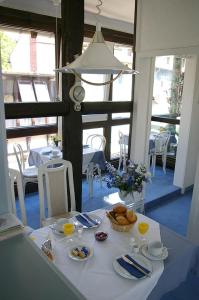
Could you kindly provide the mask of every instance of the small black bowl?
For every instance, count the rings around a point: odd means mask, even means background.
[[[105,241],[108,237],[108,233],[100,231],[99,231],[95,233],[95,239],[98,241]]]

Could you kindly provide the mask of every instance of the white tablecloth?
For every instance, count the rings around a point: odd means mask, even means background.
[[[152,261],[153,271],[151,278],[147,278],[140,280],[131,280],[123,278],[114,271],[112,264],[115,257],[125,254],[130,252],[130,248],[129,241],[131,237],[137,235],[137,225],[134,225],[133,231],[129,233],[122,233],[112,230],[104,210],[99,210],[95,212],[104,220],[100,226],[99,230],[107,231],[109,235],[108,239],[104,242],[97,242],[94,237],[95,229],[86,229],[83,234],[82,238],[86,244],[92,246],[94,249],[94,256],[87,261],[77,262],[67,256],[68,247],[66,242],[52,234],[51,229],[46,227],[33,232],[32,236],[37,245],[41,247],[42,242],[48,237],[48,233],[53,239],[53,245],[55,257],[54,263],[58,268],[78,289],[87,299],[94,300],[110,299],[119,300],[143,300],[147,298],[155,286],[163,271],[164,265],[162,261]],[[160,232],[158,223],[138,213],[138,222],[146,219],[149,224],[149,230],[146,237],[151,241],[156,240],[160,240]]]
[[[83,154],[82,169],[82,173],[86,173],[85,172],[88,166],[88,164],[94,160],[94,162],[99,164],[102,170],[103,168],[104,170],[105,161],[104,154],[102,150],[98,150],[93,148],[84,146],[83,149]],[[52,153],[49,153],[52,151],[52,147],[43,147],[39,148],[31,149],[30,152],[28,159],[29,165],[38,167],[42,164],[52,159]],[[62,154],[60,151],[60,156],[61,158]]]

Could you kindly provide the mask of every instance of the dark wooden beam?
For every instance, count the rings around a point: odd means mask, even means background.
[[[74,83],[74,76],[64,74],[62,77],[62,89],[63,101],[67,106],[69,110],[69,114],[63,117],[62,121],[63,137],[63,155],[64,159],[71,161],[73,167],[74,179],[76,202],[76,207],[78,211],[81,211],[82,195],[82,119],[81,112],[75,112],[73,108],[74,104],[68,97],[70,88]],[[66,65],[66,63],[74,60],[74,55],[81,54],[84,35],[84,0],[68,0],[66,1],[62,1],[61,9],[62,17],[61,30],[62,28],[62,65]]]
[[[82,114],[93,114],[112,113],[131,112],[132,112],[132,101],[104,101],[102,102],[98,101],[95,102],[83,102],[82,105]]]
[[[178,119],[173,118],[169,117],[159,116],[154,116],[154,114],[151,118],[151,121],[153,121],[165,123],[174,124],[178,125],[180,124],[180,120]]]
[[[49,32],[55,32],[55,18],[53,17],[34,13],[26,11],[14,9],[9,8],[0,6],[0,25],[7,26],[16,27],[25,29],[36,30],[41,30]]]
[[[65,103],[61,102],[41,102],[39,103],[5,103],[5,115],[6,119],[13,119],[28,118],[39,117],[56,116],[60,116],[68,114],[69,108],[67,108]]]
[[[56,28],[55,21],[56,23],[55,17],[48,16],[20,10],[0,6],[0,25],[4,26],[15,27],[21,28],[29,30],[41,30],[49,32],[55,32]],[[102,28],[102,30],[105,40],[117,43],[128,45],[132,45],[134,41],[134,35],[132,34],[106,28]],[[92,38],[95,32],[95,26],[88,24],[84,24],[84,36]],[[58,31],[61,25],[61,20],[60,18],[57,19]]]
[[[134,35],[132,34],[127,33],[114,30],[102,27],[102,32],[105,39],[107,41],[124,44],[125,45],[133,45],[134,41]],[[96,28],[96,27],[92,25],[85,24],[84,29],[85,27],[85,36],[88,37],[92,38],[95,32]]]
[[[104,127],[102,128],[114,126],[121,125],[129,124],[130,122],[130,118],[125,118],[123,119],[112,119],[104,121],[99,121],[93,122],[83,123],[83,129],[99,128]],[[106,137],[107,139],[107,136]]]
[[[6,129],[6,131],[7,139],[23,137],[30,136],[34,136],[48,134],[52,134],[57,132],[58,130],[58,128],[56,124],[52,125],[46,125],[40,126],[42,125],[34,126],[30,126],[17,128],[10,128]]]

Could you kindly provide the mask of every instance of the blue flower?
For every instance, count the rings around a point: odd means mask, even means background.
[[[107,167],[108,174],[105,178],[106,183],[107,181],[107,186],[108,188],[115,187],[127,192],[128,193],[133,191],[142,192],[143,186],[143,182],[145,181],[146,182],[150,181],[151,174],[149,173],[144,165],[139,165],[131,162],[130,164],[128,161],[127,168],[127,172],[120,172],[114,168],[111,164],[107,162],[106,165],[106,169]]]

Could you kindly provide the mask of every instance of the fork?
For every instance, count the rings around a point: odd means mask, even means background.
[[[123,260],[134,267],[138,270],[143,274],[148,277],[151,277],[150,274],[149,274],[146,272],[136,264],[135,264],[131,261],[125,256],[123,254],[122,258]]]

